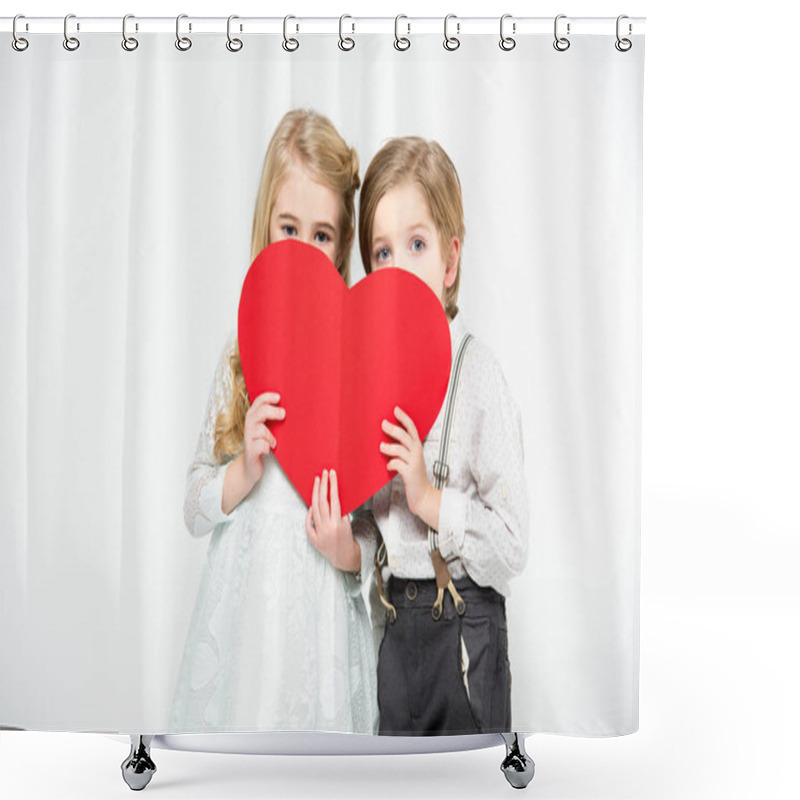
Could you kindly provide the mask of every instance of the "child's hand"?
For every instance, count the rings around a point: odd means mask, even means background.
[[[315,478],[311,504],[306,517],[306,529],[308,537],[317,550],[336,568],[349,572],[358,572],[361,567],[361,554],[360,547],[353,536],[348,515],[341,516],[336,471],[323,470],[321,482],[319,477]],[[328,478],[330,474],[330,504],[328,500]]]
[[[268,392],[258,396],[248,410],[245,419],[244,442],[244,466],[245,476],[250,485],[255,485],[263,474],[263,460],[276,445],[276,439],[266,424],[266,420],[282,420],[285,416],[285,409],[277,405],[280,399],[280,394]]]
[[[394,457],[387,464],[388,469],[397,472],[403,480],[409,510],[434,528],[438,526],[438,504],[435,500],[436,490],[428,480],[422,445],[416,428],[410,417],[398,407],[394,407],[395,415],[404,427],[396,426],[385,419],[382,423],[383,431],[396,440],[397,444],[380,443],[380,447],[382,454]]]

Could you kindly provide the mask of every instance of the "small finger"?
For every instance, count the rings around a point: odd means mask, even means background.
[[[331,514],[334,520],[338,521],[341,515],[341,510],[338,489],[338,479],[335,470],[331,470],[330,475],[330,482]]]
[[[268,405],[264,407],[264,414],[263,418],[278,421],[284,419],[286,415],[286,410],[284,407],[273,405]]]
[[[320,511],[323,523],[327,521],[330,515],[330,508],[328,500],[328,470],[324,469],[323,471],[320,492]]]
[[[253,429],[247,437],[250,442],[261,441],[270,442],[272,435],[268,428],[262,426],[262,427]]]
[[[410,449],[413,443],[413,439],[406,430],[392,423],[387,420],[383,420],[382,425],[382,430],[402,444],[404,444]]]
[[[405,475],[405,469],[407,465],[402,460],[398,459],[392,459],[387,465],[387,470],[394,471],[401,475]]]
[[[312,493],[312,504],[311,508],[315,526],[318,531],[321,525],[321,520],[319,506],[319,493],[320,481],[319,476],[316,476]]]
[[[282,407],[269,404],[264,404],[264,405],[257,407],[253,413],[253,417],[254,421],[262,423],[266,420],[280,421],[286,417],[286,410]]]
[[[415,425],[412,419],[397,405],[394,410],[396,416],[403,424],[407,431],[411,434],[414,439],[419,439],[418,433]]]
[[[395,456],[400,458],[406,462],[410,457],[410,451],[404,445],[396,444],[389,444],[381,441],[380,446],[381,452],[388,456]]]

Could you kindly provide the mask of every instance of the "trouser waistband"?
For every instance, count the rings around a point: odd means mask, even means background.
[[[397,608],[417,608],[421,606],[429,610],[437,598],[437,587],[435,579],[409,579],[390,576],[387,587],[389,600]],[[505,597],[491,587],[482,587],[468,576],[453,581],[457,590],[467,605],[479,606],[485,604],[505,606]]]

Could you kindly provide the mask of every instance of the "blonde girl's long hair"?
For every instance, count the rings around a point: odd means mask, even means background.
[[[350,281],[350,256],[355,230],[355,194],[360,185],[357,151],[347,145],[330,120],[318,112],[308,109],[296,109],[286,113],[276,127],[265,154],[255,206],[251,237],[251,262],[270,243],[269,223],[276,196],[293,162],[298,161],[307,169],[315,180],[333,190],[340,198],[338,244],[335,265],[348,286]],[[229,357],[232,386],[231,402],[218,413],[215,427],[214,458],[221,463],[242,453],[245,417],[250,404],[242,372],[238,342]]]

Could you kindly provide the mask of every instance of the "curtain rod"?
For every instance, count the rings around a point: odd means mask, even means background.
[[[232,31],[248,34],[283,34],[286,18],[291,34],[338,34],[341,30],[347,35],[363,33],[394,33],[396,24],[402,34],[443,33],[445,17],[365,17],[345,15],[342,21],[337,17],[236,17],[232,22]],[[559,32],[575,34],[614,35],[617,29],[617,18],[558,16]],[[459,17],[450,15],[449,30],[451,35],[500,34],[500,17]],[[508,35],[554,34],[555,17],[514,17],[506,14],[504,29]],[[68,22],[70,33],[121,33],[123,17],[84,17],[71,15]],[[17,21],[17,34],[64,33],[65,17],[33,17],[21,16]],[[182,14],[181,29],[194,34],[226,34],[228,23],[228,17],[201,17]],[[131,17],[127,21],[127,32],[176,32],[176,17]],[[622,35],[644,34],[646,17],[626,17],[620,22]],[[12,32],[13,17],[2,17],[0,21],[0,31]]]

